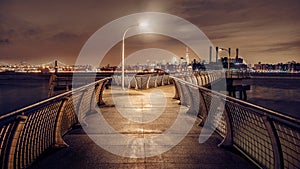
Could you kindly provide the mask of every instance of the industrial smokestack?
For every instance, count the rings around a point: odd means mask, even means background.
[[[58,72],[58,63],[56,59],[54,63],[55,74],[59,73]]]
[[[212,60],[212,46],[210,46],[209,49],[209,61],[211,64]]]
[[[216,48],[216,64],[218,61],[218,52],[219,48],[217,46]]]
[[[236,63],[238,61],[238,57],[239,53],[238,54],[239,50],[240,49],[236,48]]]

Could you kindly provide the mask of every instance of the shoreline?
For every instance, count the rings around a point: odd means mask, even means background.
[[[284,72],[250,72],[250,76],[253,77],[299,77],[300,79],[300,73],[296,73]]]

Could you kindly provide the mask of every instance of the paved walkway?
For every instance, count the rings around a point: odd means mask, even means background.
[[[68,148],[52,151],[29,167],[33,169],[37,168],[62,169],[73,168],[77,169],[106,168],[135,168],[139,169],[148,168],[153,168],[157,169],[164,168],[203,168],[207,169],[226,168],[255,168],[255,166],[245,159],[237,151],[216,147],[222,140],[218,134],[213,134],[204,144],[199,144],[198,139],[202,128],[198,126],[199,120],[194,116],[186,114],[187,108],[178,105],[178,101],[173,99],[174,93],[174,86],[164,86],[153,89],[136,91],[132,89],[126,94],[117,88],[111,88],[114,90],[106,90],[104,94],[104,99],[106,106],[95,110],[99,113],[94,113],[87,116],[85,120],[87,125],[82,128],[74,130],[64,137],[65,141],[69,146]]]

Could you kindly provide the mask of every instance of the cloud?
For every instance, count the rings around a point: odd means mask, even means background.
[[[1,29],[0,30],[0,35],[3,36],[11,37],[14,36],[15,33],[15,29],[11,28],[9,29],[5,29],[7,30]]]
[[[36,36],[40,34],[41,32],[42,31],[38,28],[28,28],[23,31],[22,32],[23,35],[28,36]]]
[[[78,52],[88,37],[104,25],[109,22],[122,16],[138,12],[154,11],[170,13],[186,19],[200,28],[212,41],[215,46],[219,46],[235,48],[240,48],[240,52],[254,63],[256,58],[263,57],[270,61],[275,60],[271,55],[276,54],[279,56],[289,54],[293,55],[296,61],[300,61],[299,48],[300,24],[299,20],[300,12],[300,0],[255,0],[247,1],[225,0],[174,0],[170,1],[154,0],[150,1],[146,0],[137,1],[133,0],[114,1],[108,0],[92,0],[87,3],[79,0],[72,1],[72,6],[69,1],[62,0],[60,1],[56,0],[45,2],[32,0],[24,1],[18,0],[12,1],[0,0],[0,44],[5,45],[9,44],[11,48],[0,51],[0,59],[6,54],[17,59],[21,55],[28,55],[32,57],[32,60],[37,59],[42,55],[55,53],[61,53],[61,57],[67,56],[75,58]],[[149,38],[145,35],[145,41]],[[143,44],[135,44],[138,46]],[[63,48],[61,44],[64,43]]]
[[[300,40],[298,40],[290,42],[276,43],[268,48],[269,49],[262,50],[265,52],[273,52],[271,53],[281,51],[296,50],[300,52],[299,45],[300,47]]]
[[[277,43],[277,46],[281,46],[287,48],[287,49],[291,48],[295,48],[295,47],[299,48],[300,44],[300,39],[295,41],[282,43]]]
[[[0,45],[7,45],[11,43],[9,39],[0,39]]]
[[[52,38],[53,40],[63,42],[76,40],[76,39],[80,38],[80,35],[74,33],[64,32],[60,32],[52,36]]]
[[[15,18],[10,15],[5,16],[1,15],[0,16],[1,21],[0,24],[0,37],[4,37],[15,43],[13,44],[19,44],[23,42],[27,43],[28,45],[28,41],[36,41],[41,39],[40,36],[44,36],[41,34],[43,33],[43,29],[38,25],[33,24],[30,22],[25,21],[19,18]]]
[[[176,5],[182,14],[182,16],[186,18],[193,23],[199,26],[200,28],[208,26],[216,26],[233,23],[244,22],[250,22],[264,24],[295,24],[295,20],[299,27],[299,22],[297,22],[300,14],[300,1],[296,0],[288,0],[284,1],[280,0],[274,0],[272,1],[268,0],[264,1],[258,0],[245,1],[223,0],[202,0],[198,1],[188,0],[189,1],[184,1],[180,4]]]

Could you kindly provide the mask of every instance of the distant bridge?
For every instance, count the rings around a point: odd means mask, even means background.
[[[43,66],[54,66],[52,67],[56,66],[56,62],[57,64],[57,66],[66,66],[68,65],[58,60],[54,60],[46,63],[40,64]]]

